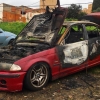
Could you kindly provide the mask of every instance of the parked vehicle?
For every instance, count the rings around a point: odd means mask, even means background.
[[[47,84],[50,79],[53,80],[60,78],[73,73],[77,72],[86,68],[89,68],[98,64],[100,64],[100,27],[96,24],[91,22],[85,21],[74,21],[64,22],[65,16],[66,18],[67,10],[64,8],[59,7],[52,11],[51,13],[47,7],[46,12],[46,13],[34,16],[32,19],[16,38],[12,45],[5,47],[0,48],[0,90],[4,90],[13,92],[16,91],[21,91],[23,86],[23,85],[30,90],[37,90],[41,89]]]
[[[99,25],[100,25],[100,12],[94,12],[96,13],[91,13],[87,15],[86,15],[79,19],[80,20],[87,20],[95,23]]]
[[[1,29],[0,30],[0,46],[5,46],[13,42],[13,41],[16,37],[16,35],[15,34],[10,32],[4,31]]]

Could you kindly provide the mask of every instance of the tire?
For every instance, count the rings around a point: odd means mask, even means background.
[[[41,62],[34,64],[28,71],[25,77],[24,85],[26,89],[27,88],[29,90],[31,90],[34,91],[32,90],[36,91],[42,89],[48,82],[49,81],[49,77],[50,73],[49,68],[47,64],[42,62]]]
[[[11,45],[13,43],[14,39],[11,39],[8,44],[9,45]]]

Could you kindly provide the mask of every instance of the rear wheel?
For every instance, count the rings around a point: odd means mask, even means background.
[[[40,62],[36,64],[31,67],[28,71],[25,78],[25,87],[30,90],[38,90],[44,87],[47,83],[49,79],[49,68],[47,64],[45,63]]]

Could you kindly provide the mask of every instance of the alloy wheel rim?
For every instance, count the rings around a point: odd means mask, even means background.
[[[40,87],[44,85],[47,79],[47,69],[45,65],[43,64],[36,64],[32,70],[30,76],[31,84],[35,87]]]

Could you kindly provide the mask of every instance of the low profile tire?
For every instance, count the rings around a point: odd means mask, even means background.
[[[29,89],[30,90],[36,90],[34,91],[42,89],[48,82],[49,78],[50,73],[49,75],[50,70],[49,72],[49,66],[45,63],[40,62],[35,64],[28,70],[28,71],[25,78],[25,88]]]

